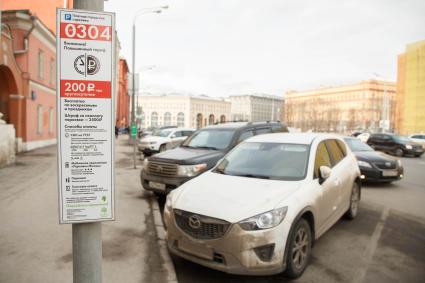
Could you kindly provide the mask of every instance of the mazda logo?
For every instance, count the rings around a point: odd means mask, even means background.
[[[201,226],[201,222],[200,217],[196,215],[193,215],[189,217],[189,226],[194,229],[199,229]]]

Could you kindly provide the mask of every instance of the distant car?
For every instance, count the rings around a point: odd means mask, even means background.
[[[285,271],[286,277],[295,278],[301,276],[309,262],[314,241],[320,237],[345,214],[349,220],[355,218],[358,213],[361,187],[359,170],[355,156],[340,137],[326,134],[288,133],[277,133],[256,136],[246,140],[231,151],[211,170],[187,182],[169,194],[166,201],[164,211],[164,222],[167,230],[166,239],[169,249],[173,254],[210,268],[233,274],[252,275],[270,275]]]
[[[370,133],[362,133],[356,136],[356,138],[357,138],[363,142],[366,143],[370,136]]]
[[[367,141],[367,144],[376,150],[382,151],[396,156],[401,157],[405,155],[414,155],[415,157],[419,157],[425,152],[422,146],[413,142],[413,141],[406,137],[394,134],[384,133],[371,134],[371,135]]]
[[[362,175],[361,177],[363,182],[383,182],[388,183],[399,180],[403,178],[404,170],[400,160],[381,152],[375,151],[369,146],[358,139],[350,137],[343,138],[348,146],[355,155]]]
[[[363,133],[363,132],[356,131],[351,134],[352,137],[356,137]]]
[[[287,127],[278,121],[264,121],[262,122],[234,122],[208,126],[198,130],[179,147],[153,156],[144,160],[143,167],[140,174],[142,187],[146,190],[152,191],[157,194],[165,194],[189,180],[210,169],[228,152],[244,140],[253,136],[269,133],[288,132]]]
[[[177,147],[185,140],[195,132],[195,130],[191,128],[167,128],[155,131],[150,135],[143,138],[139,141],[138,149],[146,155],[150,155],[154,153],[163,152],[163,151]]]
[[[410,135],[409,138],[416,143],[421,144],[424,148],[425,144],[425,134],[412,134],[414,135]]]

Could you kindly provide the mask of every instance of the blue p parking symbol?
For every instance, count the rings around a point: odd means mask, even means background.
[[[65,20],[71,20],[71,14],[65,14]]]

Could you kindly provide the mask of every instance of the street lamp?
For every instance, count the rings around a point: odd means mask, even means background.
[[[136,35],[136,21],[138,17],[144,14],[154,13],[158,14],[162,12],[163,10],[168,9],[168,6],[162,6],[155,8],[144,8],[137,11],[133,19],[132,30],[132,73],[133,71],[132,80],[132,93],[131,102],[132,106],[131,117],[131,128],[134,132],[135,122],[135,86],[136,88],[135,79],[135,69],[136,71],[135,62],[136,62],[135,57],[135,47],[136,43],[135,39]],[[133,155],[134,169],[137,169],[136,162],[136,147],[137,131],[135,136],[132,132],[131,134],[133,141]]]

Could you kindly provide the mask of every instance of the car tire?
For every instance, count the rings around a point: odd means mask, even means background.
[[[166,150],[166,146],[167,145],[163,144],[159,147],[159,152],[164,152]]]
[[[399,157],[402,157],[404,154],[403,149],[399,148],[398,147],[395,151],[395,155]]]
[[[290,242],[288,248],[286,259],[286,265],[285,276],[294,279],[300,277],[306,268],[308,264],[311,255],[312,239],[312,235],[311,228],[309,224],[305,219],[301,218],[296,224],[289,238]]]
[[[356,217],[358,213],[358,209],[360,198],[360,189],[359,185],[355,182],[354,181],[350,197],[349,206],[349,208],[345,214],[346,218],[351,220],[355,218]]]

